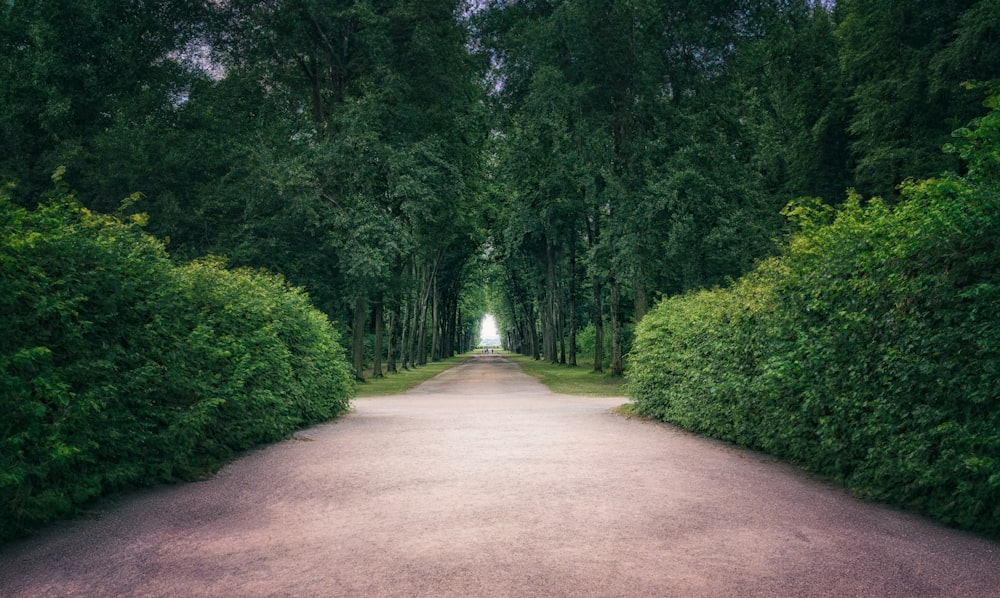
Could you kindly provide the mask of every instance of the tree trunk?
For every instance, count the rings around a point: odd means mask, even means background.
[[[417,322],[417,328],[414,335],[417,343],[417,347],[415,353],[418,365],[425,365],[427,362],[427,314],[436,276],[437,262],[437,256],[435,260],[433,267],[428,267],[424,274],[423,287],[418,307],[419,315]]]
[[[640,288],[636,290],[635,305],[635,315],[634,322],[637,324],[643,319],[648,310],[648,295],[645,289]]]
[[[397,352],[399,344],[398,339],[398,332],[400,317],[400,307],[398,306],[389,312],[388,323],[389,332],[388,337],[387,360],[387,372],[398,373],[397,364]]]
[[[575,248],[570,259],[570,276],[568,318],[569,336],[569,355],[568,364],[571,366],[577,366],[576,320],[576,300],[575,296],[576,290],[576,280],[575,275],[576,257]]]
[[[409,365],[410,368],[415,367],[418,360],[417,353],[417,347],[419,319],[419,305],[417,299],[415,298],[410,308],[408,349]]]
[[[438,361],[442,358],[441,319],[441,292],[436,275],[433,282],[432,307],[432,330],[431,361]]]
[[[556,271],[554,246],[551,239],[546,238],[546,294],[545,303],[542,309],[543,335],[545,359],[552,364],[558,363],[556,332],[557,324]]]
[[[364,349],[365,331],[367,319],[367,301],[364,296],[360,296],[355,301],[353,323],[352,364],[355,378],[360,381],[364,381]]]
[[[622,326],[620,285],[617,279],[611,279],[611,314],[612,334],[611,375],[616,376],[623,376]]]
[[[529,302],[527,323],[528,329],[528,333],[530,341],[531,355],[534,360],[541,360],[541,355],[540,354],[541,350],[538,335],[538,325],[534,307],[534,302]]]
[[[540,355],[547,361],[551,361],[551,357],[553,352],[551,347],[554,335],[551,331],[551,315],[548,306],[548,300],[545,298],[539,300],[539,317],[541,321],[541,326]]]
[[[565,311],[563,308],[563,302],[561,296],[560,299],[557,303],[557,310],[556,331],[559,347],[559,363],[563,365],[567,364],[565,329]]]
[[[384,330],[383,319],[384,306],[381,297],[375,304],[373,309],[374,329],[373,358],[373,378],[383,378],[382,368],[383,330]]]
[[[411,360],[410,341],[410,315],[411,309],[410,305],[409,292],[401,303],[400,308],[400,320],[399,324],[401,332],[400,347],[400,364],[403,369],[408,369]]]
[[[427,328],[426,324],[428,308],[426,297],[419,307],[419,316],[415,336],[417,344],[416,351],[417,365],[425,365],[427,362]]]
[[[594,308],[593,321],[595,328],[594,367],[594,372],[603,372],[603,314],[602,285],[596,278],[593,283],[593,304]]]
[[[457,337],[458,325],[458,317],[457,295],[452,291],[449,295],[448,307],[446,321],[445,348],[445,356],[450,357],[454,356],[459,345]]]

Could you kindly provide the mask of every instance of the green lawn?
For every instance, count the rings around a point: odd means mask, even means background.
[[[624,379],[593,372],[591,365],[580,365],[573,367],[562,365],[554,365],[541,360],[536,361],[529,356],[519,355],[505,352],[504,356],[519,365],[524,372],[537,378],[554,392],[564,394],[583,396],[608,397],[617,397],[625,395],[623,387]]]
[[[376,379],[369,376],[365,382],[355,383],[356,397],[362,397],[379,396],[400,394],[444,371],[467,360],[470,354],[463,354],[407,370],[401,370],[397,373],[386,372],[383,378]]]
[[[508,359],[519,365],[524,372],[538,379],[554,392],[579,396],[610,397],[624,396],[624,379],[593,372],[589,364],[572,367],[561,365],[553,365],[543,361],[535,361],[531,357],[504,352],[500,352]],[[398,373],[385,373],[384,378],[376,379],[370,377],[364,382],[355,384],[356,397],[367,397],[400,394],[444,371],[469,359],[472,353],[457,356],[408,370],[402,370]]]

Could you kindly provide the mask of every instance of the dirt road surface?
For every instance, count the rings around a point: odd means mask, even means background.
[[[765,456],[694,436],[664,425],[616,416],[610,410],[624,400],[556,396],[498,356],[482,356],[446,372],[405,395],[355,400],[356,412],[332,423],[302,430],[295,438],[246,455],[207,481],[150,489],[104,505],[88,519],[58,525],[33,538],[0,548],[0,596],[260,597],[281,596],[616,596],[739,597],[1000,596],[1000,544],[940,527],[926,520],[862,501]]]

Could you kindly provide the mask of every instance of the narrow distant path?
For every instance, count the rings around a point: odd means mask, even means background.
[[[199,596],[712,596],[837,596],[1000,596],[1000,545],[940,527],[918,518],[860,501],[766,457],[686,434],[664,425],[619,417],[608,411],[623,400],[566,397],[553,394],[498,356],[482,356],[444,373],[406,395],[356,400],[357,412],[240,459],[206,482],[153,489],[107,505],[93,519],[60,525],[36,538],[0,549],[0,596],[156,596],[189,598]]]

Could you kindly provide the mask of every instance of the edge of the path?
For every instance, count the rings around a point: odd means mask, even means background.
[[[624,404],[628,400],[624,392],[624,378],[611,376],[582,367],[555,364],[502,350],[487,355],[492,358],[500,357],[517,365],[522,372],[536,379],[556,394],[587,397],[610,398],[620,398]],[[439,375],[452,368],[469,362],[484,354],[474,351],[407,369],[401,369],[396,372],[385,372],[381,378],[370,378],[355,384],[355,398],[366,398],[402,394]]]
[[[502,352],[501,356],[518,365],[523,372],[537,379],[555,393],[576,396],[612,398],[621,398],[623,402],[627,401],[624,390],[625,379],[594,371],[586,367],[550,363],[544,360],[536,360],[529,356]]]
[[[414,388],[420,384],[452,368],[465,363],[474,357],[474,353],[464,353],[452,357],[405,369],[400,369],[396,372],[384,372],[382,377],[378,378],[369,377],[364,382],[355,382],[355,398],[362,398],[395,395],[404,393]]]

